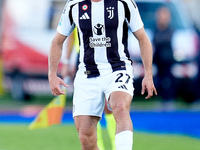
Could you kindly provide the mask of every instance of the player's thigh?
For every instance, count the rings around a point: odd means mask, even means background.
[[[129,94],[129,93],[122,91],[115,91],[110,94],[109,103],[110,106],[113,111],[116,109],[122,110],[126,109],[124,110],[128,110],[130,109],[130,105],[132,100],[132,95]]]
[[[106,89],[105,92],[106,98],[108,102],[108,108],[111,108],[111,104],[112,104],[112,108],[113,107],[118,104],[120,105],[121,104],[125,105],[126,104],[131,104],[129,103],[133,100],[132,99],[134,93],[133,80],[132,72],[131,74],[130,71],[123,70],[121,71],[117,71],[112,74],[109,78],[111,78],[109,84]]]

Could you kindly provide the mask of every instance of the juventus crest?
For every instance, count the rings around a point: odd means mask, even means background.
[[[108,7],[106,8],[108,13],[108,18],[111,19],[114,17],[114,7]]]

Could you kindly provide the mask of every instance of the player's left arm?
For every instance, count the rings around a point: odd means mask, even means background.
[[[157,95],[157,92],[153,82],[152,67],[152,63],[153,55],[152,46],[150,41],[145,32],[144,27],[142,27],[142,28],[133,33],[137,39],[139,43],[141,53],[141,57],[144,67],[144,77],[142,83],[142,89],[141,94],[143,95],[147,90],[148,95],[144,98],[147,99],[148,99],[152,97],[154,93]]]

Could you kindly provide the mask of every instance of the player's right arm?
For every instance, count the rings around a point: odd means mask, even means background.
[[[69,70],[69,64],[70,66],[69,62],[72,51],[74,46],[75,40],[75,34],[73,31],[70,36],[68,36],[66,43],[67,47],[66,48],[66,55],[64,59],[63,60],[63,64],[61,72],[61,75],[63,79],[66,77],[72,76],[70,75],[72,74]]]
[[[62,89],[61,91],[60,85],[64,85],[66,87],[68,86],[62,79],[57,76],[57,71],[58,65],[60,61],[62,53],[63,45],[64,42],[67,37],[57,32],[55,36],[52,41],[51,45],[50,50],[48,61],[48,77],[51,90],[52,94],[56,96],[58,95],[65,94],[65,93]]]

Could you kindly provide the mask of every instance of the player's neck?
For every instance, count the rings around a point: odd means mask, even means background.
[[[90,0],[93,2],[99,2],[103,0],[101,0]]]

